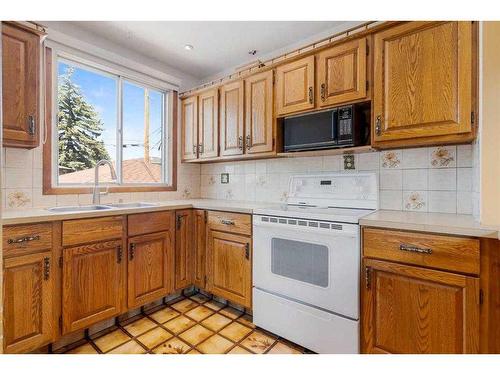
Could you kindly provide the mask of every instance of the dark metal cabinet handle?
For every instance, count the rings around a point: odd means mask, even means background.
[[[365,286],[367,290],[371,289],[371,268],[369,267],[365,267]]]
[[[45,257],[44,260],[44,280],[49,280],[50,274],[50,259],[49,257]]]
[[[204,146],[201,142],[198,147],[198,152],[200,155],[204,153]]]
[[[320,88],[321,94],[321,100],[324,102],[326,99],[326,84],[324,83],[321,84],[321,90]]]
[[[193,154],[196,155],[197,153],[197,149],[198,149],[197,145],[193,145]]]
[[[313,104],[313,88],[314,87],[310,86],[308,91],[309,99],[309,103],[312,104]]]
[[[117,247],[117,263],[121,263],[123,254],[122,246],[120,245],[118,246]]]
[[[246,146],[247,150],[250,150],[252,146],[251,137],[251,135],[249,134],[247,135],[246,136]]]
[[[248,261],[250,257],[250,247],[249,243],[246,243],[245,246],[245,257]]]
[[[244,146],[243,145],[243,136],[239,136],[238,141],[238,148],[241,150],[243,150]]]
[[[221,219],[221,223],[227,225],[235,225],[235,222],[233,220],[225,219]]]
[[[8,239],[7,243],[10,244],[20,244],[26,242],[34,241],[36,240],[40,240],[40,236],[38,235],[34,235],[36,236],[28,236],[15,239]]]
[[[181,229],[182,225],[182,220],[184,216],[187,216],[185,215],[177,215],[176,218],[176,227],[178,230]]]
[[[375,129],[376,135],[380,136],[381,134],[381,117],[379,114],[376,118],[376,124]]]
[[[428,255],[432,254],[432,249],[428,248],[421,248],[416,246],[405,244],[400,244],[399,249],[402,251],[413,252],[423,254],[428,254]]]
[[[133,260],[135,255],[136,244],[135,243],[131,243],[129,247],[129,260]]]
[[[34,116],[30,115],[29,117],[28,115],[28,131],[31,136],[35,135],[36,129],[35,123]]]

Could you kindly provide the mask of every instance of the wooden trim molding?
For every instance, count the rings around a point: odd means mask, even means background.
[[[42,155],[43,161],[43,195],[80,194],[91,194],[94,188],[92,187],[52,186],[52,136],[53,126],[52,122],[53,96],[52,57],[52,48],[46,47],[44,52],[46,61],[45,68],[46,81],[45,90],[45,119],[46,141],[43,147]],[[144,185],[125,185],[109,187],[109,193],[142,192],[177,191],[177,150],[178,116],[177,112],[178,104],[178,91],[172,91],[168,102],[172,101],[171,112],[168,116],[171,116],[172,136],[171,149],[172,147],[172,183],[168,185],[166,184]]]

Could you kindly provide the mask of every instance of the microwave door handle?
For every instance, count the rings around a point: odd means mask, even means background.
[[[338,144],[338,134],[339,130],[338,128],[339,124],[338,117],[338,112],[339,111],[335,110],[333,111],[332,112],[332,142],[333,140],[335,144]]]

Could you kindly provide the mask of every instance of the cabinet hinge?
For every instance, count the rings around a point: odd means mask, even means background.
[[[248,261],[250,257],[250,246],[248,242],[245,245],[245,257]]]
[[[484,292],[481,288],[479,291],[479,303],[481,306],[484,302]]]
[[[181,229],[182,221],[182,216],[184,215],[177,215],[176,220],[176,226],[177,230]]]
[[[61,268],[63,268],[63,258],[61,255],[58,260],[59,266]]]
[[[472,110],[471,115],[471,124],[474,124],[475,122],[475,114]]]

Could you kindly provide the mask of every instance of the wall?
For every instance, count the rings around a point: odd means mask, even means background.
[[[480,224],[500,226],[500,107],[499,103],[500,81],[500,55],[499,51],[500,39],[500,22],[482,22],[482,50],[483,58],[481,63],[482,71],[482,99],[481,103],[482,107],[481,116],[482,120],[479,155],[480,161],[480,189],[481,193],[480,214]]]
[[[380,208],[385,209],[467,214],[472,214],[473,205],[472,186],[472,145],[460,145],[385,151],[355,155],[355,166],[357,171],[374,171],[379,175],[380,201]],[[331,172],[345,172],[342,156],[328,156],[324,157],[304,157],[223,163],[203,164],[201,168],[201,197],[234,200],[247,200],[265,202],[279,202],[285,200],[290,175],[305,173],[309,174]],[[224,172],[229,174],[229,184],[221,184],[219,175]]]
[[[2,236],[2,224],[1,219],[3,207],[2,205],[0,208],[0,354],[3,353],[3,260],[2,243],[3,245]],[[0,75],[0,145],[2,142],[3,127],[2,122],[3,118],[2,111],[2,75]],[[4,172],[3,167],[0,171],[0,188],[4,187],[3,186],[3,180]],[[0,71],[2,71],[2,43],[0,43]],[[3,152],[0,156],[0,164],[4,162]],[[0,21],[0,36],[2,29],[2,24]]]

